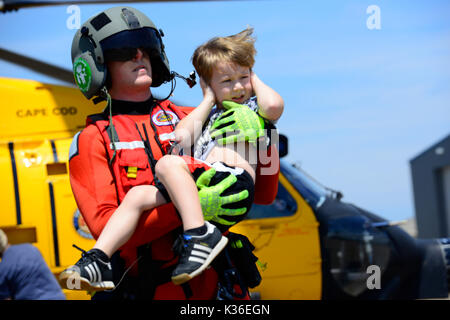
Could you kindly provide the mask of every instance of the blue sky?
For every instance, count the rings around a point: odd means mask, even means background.
[[[197,46],[213,36],[235,34],[249,25],[255,28],[257,55],[254,69],[260,78],[280,93],[285,101],[285,111],[277,126],[290,140],[289,162],[299,162],[307,172],[325,185],[343,192],[345,201],[354,203],[387,219],[398,220],[414,216],[414,208],[409,161],[423,151],[450,133],[450,5],[450,1],[352,1],[299,1],[279,0],[275,1],[188,2],[136,4],[131,5],[145,12],[165,34],[164,41],[172,70],[187,75],[193,68],[189,59]],[[70,49],[75,30],[68,29],[66,23],[70,16],[66,11],[67,5],[48,8],[22,9],[17,12],[0,14],[0,47],[15,51],[67,68],[71,68]],[[0,76],[28,78],[51,83],[56,81],[0,60]],[[195,106],[201,99],[201,88],[190,89],[179,80],[173,99]],[[370,5],[378,6],[380,14],[380,29],[369,29],[365,23],[372,15],[365,12]],[[81,22],[110,6],[84,5],[80,7]],[[170,89],[164,85],[159,91],[162,95]]]

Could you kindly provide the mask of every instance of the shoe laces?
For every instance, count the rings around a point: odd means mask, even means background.
[[[74,244],[72,246],[82,252],[82,257],[80,262],[84,262],[84,261],[88,260],[90,261],[95,259],[95,254],[94,252],[90,252],[86,251],[83,249],[79,247]]]
[[[192,237],[188,235],[184,234],[182,234],[177,237],[172,247],[172,251],[177,255],[181,255],[185,251],[188,246],[190,241],[191,241]]]
[[[122,276],[118,282],[115,286],[114,289],[108,290],[104,290],[107,292],[112,292],[116,290],[120,285],[125,277],[132,268],[142,257],[143,256],[138,256],[134,262],[125,270]],[[93,260],[94,256],[95,256],[95,252],[89,252],[73,244],[72,246],[82,252],[82,256],[81,261],[83,261],[86,259]]]

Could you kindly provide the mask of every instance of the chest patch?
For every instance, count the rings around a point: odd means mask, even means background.
[[[156,125],[161,126],[174,125],[179,122],[179,118],[178,117],[174,112],[170,111],[165,111],[165,113],[162,109],[152,116],[152,122]]]

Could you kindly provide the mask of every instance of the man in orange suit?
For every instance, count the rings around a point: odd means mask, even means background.
[[[75,136],[70,151],[70,181],[77,204],[94,238],[98,238],[107,222],[132,186],[158,183],[154,173],[156,161],[171,150],[170,140],[162,138],[173,131],[176,125],[192,108],[177,106],[168,100],[158,100],[153,97],[150,89],[173,79],[174,73],[170,72],[169,64],[161,38],[162,34],[144,14],[130,7],[116,7],[107,10],[89,19],[76,33],[72,46],[72,55],[74,75],[79,88],[86,97],[95,101],[107,100],[108,104],[103,113],[89,116],[86,128]],[[143,214],[132,237],[112,259],[113,269],[117,289],[107,294],[108,298],[125,299],[216,299],[219,276],[213,267],[207,270],[181,287],[170,282],[170,274],[178,259],[171,249],[182,222],[173,205],[169,203]],[[202,206],[202,210],[214,210],[207,215],[233,220],[233,211],[228,208],[234,205],[223,195],[227,192],[238,193],[242,190],[233,190],[229,182],[214,180],[214,172],[207,170],[203,179],[208,182],[199,190],[217,205]],[[257,177],[255,202],[263,203],[272,202],[275,196],[278,184],[278,170],[271,175]],[[245,132],[248,128],[238,128],[230,126],[228,130]],[[83,258],[89,259],[93,252],[83,252]],[[254,112],[241,107],[238,112]],[[277,159],[276,149],[271,154]],[[240,116],[236,112],[230,119]],[[239,135],[236,139],[246,139]]]

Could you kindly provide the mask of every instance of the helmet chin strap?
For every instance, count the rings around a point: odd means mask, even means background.
[[[109,95],[108,91],[107,90],[105,85],[100,91],[98,96],[96,97],[92,100],[94,104],[97,104],[105,100],[107,100],[107,95]]]

